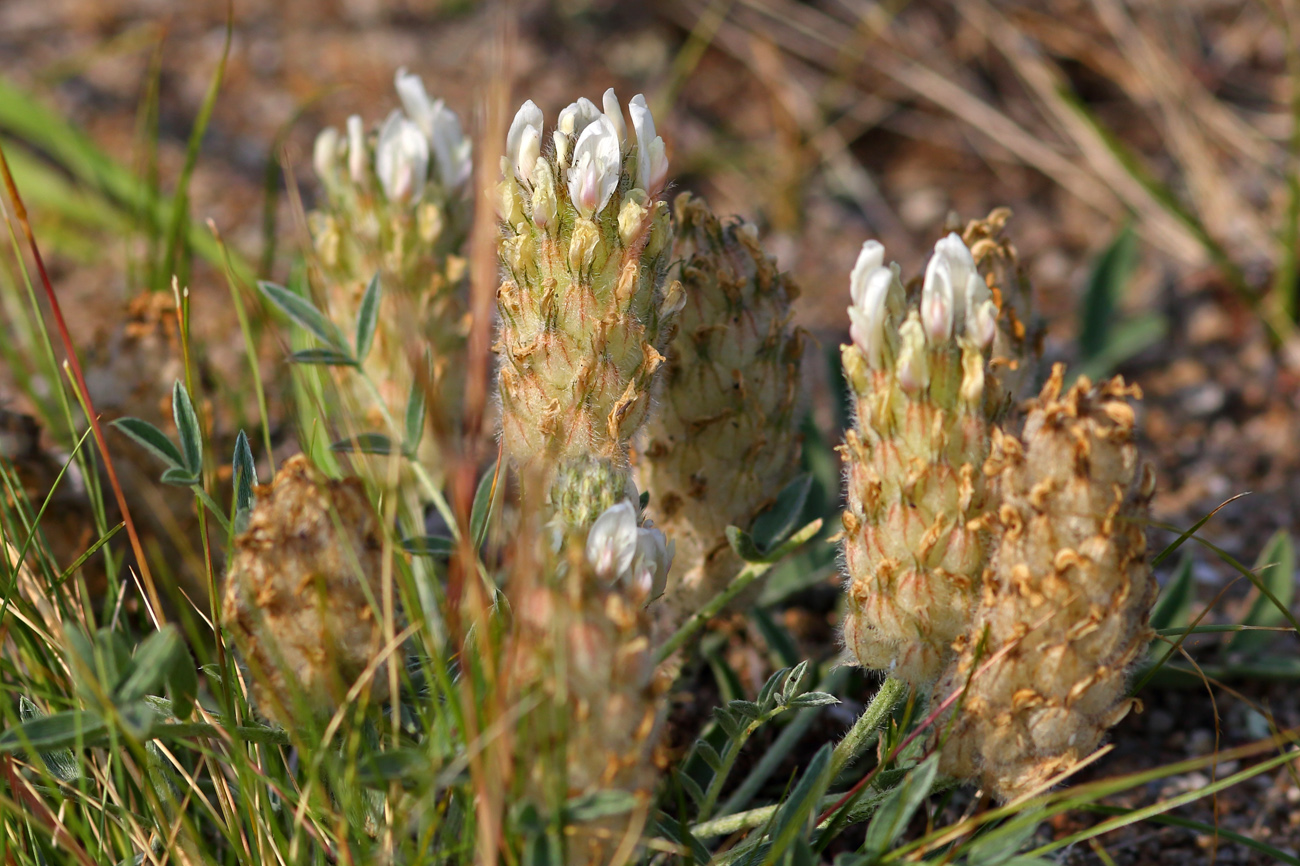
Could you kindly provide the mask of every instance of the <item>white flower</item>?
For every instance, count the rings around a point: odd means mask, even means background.
[[[886,329],[889,323],[889,315],[901,305],[902,289],[898,279],[896,266],[889,268],[883,267],[884,249],[878,241],[867,241],[863,246],[851,275],[850,285],[852,304],[848,309],[851,324],[850,333],[851,339],[861,350],[869,365],[878,368],[884,365],[887,340]]]
[[[337,129],[333,127],[327,127],[316,138],[313,149],[313,166],[318,177],[327,188],[332,188],[337,181],[338,171],[338,161],[340,149],[340,135]]]
[[[520,107],[508,131],[506,153],[517,177],[530,185],[537,160],[540,154],[541,138],[544,119],[542,111],[529,99]]]
[[[922,292],[921,311],[924,327],[931,340],[947,340],[968,327],[968,313],[990,298],[991,294],[979,275],[970,251],[956,233],[951,233],[936,243],[934,255],[927,266]],[[971,336],[978,340],[977,334],[972,330]]]
[[[627,139],[627,132],[623,114],[614,89],[611,87],[604,93],[602,98],[605,118],[608,118],[614,130],[621,153]]]
[[[353,183],[360,187],[364,186],[366,182],[369,159],[366,147],[364,126],[361,117],[357,115],[351,115],[347,121],[348,147],[348,163],[349,173]]]
[[[599,108],[584,96],[561,111],[558,119],[557,128],[553,133],[557,166],[561,168],[567,167],[569,159],[569,149],[576,136],[580,135],[590,124],[596,121],[602,116]]]
[[[662,138],[656,135],[654,120],[643,95],[638,94],[630,101],[629,110],[636,136],[638,152],[637,163],[637,186],[652,196],[662,188],[667,172],[667,160]]]
[[[587,98],[583,97],[568,106],[560,112],[557,124],[557,130],[567,136],[580,135],[585,128],[601,117],[601,110]]]
[[[572,165],[568,171],[568,185],[571,199],[583,217],[590,219],[603,210],[617,186],[621,168],[621,157],[618,135],[607,114],[585,129],[579,137],[573,151]]]
[[[465,137],[458,116],[446,106],[443,100],[430,100],[419,76],[407,73],[404,68],[398,70],[394,83],[406,114],[419,128],[426,138],[432,150],[441,183],[448,190],[458,189],[468,180],[472,170],[472,143]]]
[[[664,591],[675,553],[675,542],[669,541],[663,533],[648,520],[637,531],[636,552],[627,578],[629,583],[644,593],[647,599],[654,599],[661,595]]]
[[[409,120],[399,110],[394,110],[381,127],[376,148],[376,172],[386,195],[390,201],[403,204],[421,198],[428,174],[429,148],[427,140],[417,126]]]
[[[624,500],[604,511],[592,525],[588,533],[586,548],[586,558],[598,576],[610,582],[617,581],[629,572],[638,548],[638,530],[636,509],[630,501]]]

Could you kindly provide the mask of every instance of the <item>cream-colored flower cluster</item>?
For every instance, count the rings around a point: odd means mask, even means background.
[[[387,430],[386,418],[401,419],[414,381],[419,380],[430,399],[433,432],[440,426],[453,429],[461,398],[466,321],[466,263],[461,254],[472,216],[469,183],[472,172],[471,144],[456,114],[441,100],[430,99],[420,78],[399,69],[395,82],[402,109],[394,109],[377,129],[368,132],[360,115],[349,117],[344,133],[328,127],[316,139],[313,163],[325,195],[320,207],[310,215],[309,223],[324,282],[328,316],[348,334],[354,330],[369,283],[377,276],[383,289],[373,347],[362,365],[380,391],[384,407],[374,405],[370,390],[353,377],[340,377],[341,391],[364,420],[351,432]],[[426,442],[425,461],[436,464],[436,451]]]
[[[932,683],[952,655],[951,645],[968,627],[988,554],[987,535],[980,525],[989,501],[982,466],[987,456],[990,425],[1006,401],[989,362],[1000,327],[1000,309],[961,237],[953,233],[937,242],[919,294],[907,297],[897,265],[885,266],[883,246],[871,240],[864,245],[851,277],[851,344],[843,348],[844,367],[857,417],[842,449],[846,460],[848,506],[843,516],[845,563],[850,581],[844,642],[864,667],[885,670],[917,686]]]
[[[633,127],[631,135],[612,89],[605,94],[603,111],[584,98],[563,109],[548,139],[542,112],[530,100],[519,109],[509,131],[499,196],[505,278],[498,293],[501,413],[504,450],[519,468],[525,484],[542,485],[548,492],[556,476],[579,485],[588,469],[603,477],[627,473],[629,444],[651,411],[654,384],[684,298],[680,283],[666,279],[673,241],[668,206],[659,199],[667,168],[663,145],[643,96],[634,97],[628,105]],[[567,498],[564,490],[549,492],[553,502]],[[615,496],[624,486],[615,477]]]

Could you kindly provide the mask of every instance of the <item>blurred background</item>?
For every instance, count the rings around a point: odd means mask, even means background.
[[[1300,97],[1297,92],[1299,5],[1292,0],[972,2],[833,0],[675,0],[653,3],[581,2],[490,4],[425,0],[238,0],[224,76],[188,185],[193,272],[180,268],[196,299],[196,324],[217,381],[238,390],[241,351],[208,220],[252,274],[281,279],[306,242],[296,195],[309,210],[317,192],[310,170],[310,146],[317,131],[358,112],[373,124],[397,104],[391,81],[398,67],[416,72],[478,131],[485,88],[494,75],[508,74],[512,105],[530,97],[551,115],[579,95],[646,92],[669,148],[675,188],[704,194],[719,212],[742,214],[760,225],[767,246],[804,289],[797,313],[832,355],[846,327],[847,274],[863,240],[877,237],[908,274],[918,273],[950,214],[966,221],[1007,205],[1015,214],[1009,226],[1047,328],[1046,353],[1094,374],[1123,371],[1147,392],[1145,425],[1161,474],[1156,519],[1186,526],[1233,493],[1252,491],[1212,522],[1220,542],[1246,556],[1278,527],[1296,527],[1300,454],[1294,342]],[[5,0],[0,5],[0,125],[61,291],[72,304],[74,337],[87,346],[162,269],[152,268],[150,209],[165,213],[187,162],[187,146],[222,56],[228,5],[220,0]],[[820,386],[817,420],[835,427],[839,398]],[[503,28],[512,33],[508,58],[500,60]]]

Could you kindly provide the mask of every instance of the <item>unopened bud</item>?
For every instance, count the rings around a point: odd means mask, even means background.
[[[581,273],[589,270],[593,262],[595,250],[600,240],[599,228],[589,219],[580,219],[575,222],[570,243],[568,260],[570,268],[574,273]]]
[[[552,225],[556,216],[558,203],[556,196],[554,175],[548,162],[544,160],[537,160],[534,178],[534,186],[531,200],[533,221],[536,226],[544,229]]]

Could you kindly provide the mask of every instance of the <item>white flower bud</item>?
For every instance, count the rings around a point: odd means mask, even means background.
[[[675,543],[667,539],[663,532],[653,526],[652,522],[648,520],[637,530],[636,549],[629,572],[626,576],[627,582],[651,599],[662,596],[675,553]]]
[[[457,189],[467,181],[472,171],[472,144],[464,135],[459,119],[455,113],[447,108],[443,100],[430,101],[420,77],[409,73],[403,68],[396,73],[395,85],[407,116],[417,125],[426,138],[432,150],[440,181],[446,189]]]
[[[929,382],[929,371],[924,330],[917,315],[914,311],[899,329],[900,346],[896,368],[899,383],[905,391],[915,392],[927,386]]]
[[[537,160],[534,178],[534,186],[531,200],[533,221],[536,226],[544,229],[554,223],[558,205],[556,193],[554,176],[549,163],[545,160]]]
[[[951,233],[936,243],[935,252],[927,267],[923,287],[921,305],[922,318],[928,335],[935,341],[942,341],[961,334],[967,327],[967,316],[974,307],[991,296],[987,287],[979,276],[971,252],[957,234]]]
[[[318,177],[328,190],[337,185],[338,177],[340,140],[340,135],[337,129],[333,127],[327,127],[316,138],[313,149],[313,167]]]
[[[531,185],[533,172],[540,153],[540,144],[544,119],[542,111],[529,99],[519,109],[508,132],[506,152],[516,177]]]
[[[381,128],[376,148],[376,171],[387,198],[392,202],[403,204],[420,199],[428,176],[429,151],[428,142],[417,126],[406,118],[400,111],[393,110]]]
[[[636,136],[638,149],[637,166],[637,186],[653,197],[662,187],[667,173],[667,161],[662,138],[656,135],[654,120],[643,95],[638,94],[630,101],[629,108]]]
[[[586,553],[588,561],[598,576],[611,582],[618,580],[629,572],[638,548],[638,530],[636,509],[630,501],[624,500],[604,511],[592,525],[587,536]]]
[[[851,291],[852,305],[848,310],[851,324],[850,335],[870,366],[880,368],[885,364],[889,340],[888,329],[891,315],[901,307],[903,290],[895,270],[883,267],[884,247],[876,241],[867,241],[863,246],[851,275]]]
[[[621,168],[621,159],[618,135],[607,115],[586,128],[579,137],[573,151],[573,164],[568,173],[568,184],[571,200],[582,216],[590,219],[603,210],[617,186]]]
[[[348,165],[349,173],[353,183],[360,188],[364,188],[367,180],[367,172],[369,165],[369,155],[366,148],[365,133],[362,118],[358,115],[351,115],[347,121],[348,147]]]
[[[638,190],[631,190],[620,210],[618,218],[619,234],[624,247],[630,247],[641,235],[645,231],[650,228],[646,219],[650,209],[646,205],[645,195]]]
[[[569,137],[580,135],[585,128],[601,117],[601,110],[587,98],[583,97],[568,106],[560,112],[557,124],[557,131]]]
[[[604,116],[609,120],[616,135],[621,155],[627,140],[627,131],[622,109],[612,86],[603,95]]]
[[[981,349],[988,348],[992,343],[996,335],[997,329],[998,310],[995,303],[990,299],[978,303],[973,307],[967,325],[968,335]]]

